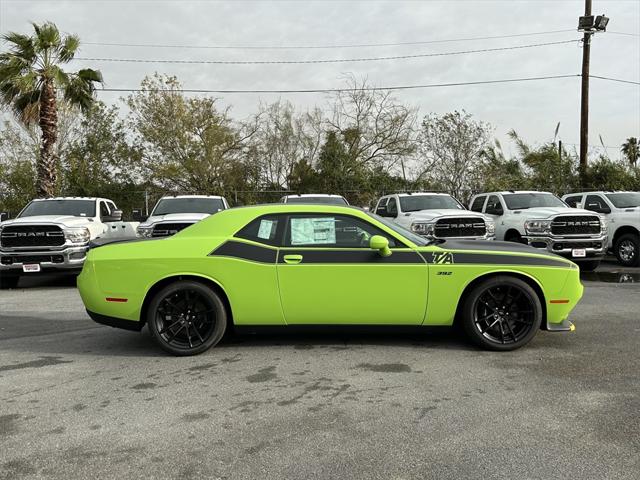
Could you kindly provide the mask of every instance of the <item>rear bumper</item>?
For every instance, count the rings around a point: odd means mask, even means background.
[[[143,323],[138,321],[134,321],[122,319],[101,314],[96,313],[91,311],[87,309],[88,314],[93,321],[100,324],[122,329],[140,332],[143,327]]]
[[[81,246],[65,248],[60,250],[0,250],[0,272],[5,273],[21,274],[23,265],[30,264],[39,264],[42,271],[77,271],[81,270],[88,250],[88,245],[81,245]]]

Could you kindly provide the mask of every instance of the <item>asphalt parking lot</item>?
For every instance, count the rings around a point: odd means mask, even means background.
[[[609,262],[586,282],[585,296],[571,317],[578,329],[572,334],[540,332],[529,346],[512,353],[484,352],[468,345],[450,330],[378,335],[355,333],[240,335],[227,337],[218,347],[198,357],[176,358],[164,354],[147,336],[96,325],[86,315],[72,280],[46,279],[23,282],[18,290],[0,292],[0,478],[241,478],[352,478],[381,479],[438,478],[638,478],[640,474],[640,269],[623,270]]]

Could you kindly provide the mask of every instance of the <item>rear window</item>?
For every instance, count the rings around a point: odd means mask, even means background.
[[[483,208],[486,197],[487,196],[480,196],[475,198],[471,206],[470,210],[477,212],[482,212],[482,208]]]
[[[241,229],[235,236],[239,238],[243,238],[249,240],[274,246],[278,245],[282,230],[284,227],[284,216],[278,215],[270,215],[257,218]]]

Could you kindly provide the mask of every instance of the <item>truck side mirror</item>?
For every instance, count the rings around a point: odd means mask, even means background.
[[[0,222],[1,222],[5,221],[9,219],[9,213],[7,212],[0,212]]]
[[[102,221],[106,223],[109,222],[119,222],[122,220],[122,216],[123,214],[122,210],[113,210],[110,215],[104,216],[102,217]]]

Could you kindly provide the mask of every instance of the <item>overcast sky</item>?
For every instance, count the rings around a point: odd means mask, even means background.
[[[344,1],[262,1],[150,0],[54,1],[0,0],[0,30],[30,33],[30,21],[52,20],[64,31],[78,34],[83,42],[166,44],[201,46],[238,46],[331,45],[418,42],[575,29],[585,1],[551,0]],[[90,66],[101,70],[108,88],[138,88],[143,77],[156,71],[178,76],[186,89],[304,89],[341,87],[345,72],[366,78],[375,86],[417,85],[580,73],[581,49],[577,43],[451,56],[353,63],[286,65],[190,65],[145,63],[73,62],[73,67]],[[495,127],[495,134],[504,144],[506,132],[512,128],[531,143],[552,139],[556,124],[561,121],[560,138],[568,145],[579,141],[579,77],[531,82],[407,90],[395,94],[403,102],[417,106],[422,114],[464,109]],[[575,30],[557,33],[509,38],[383,47],[273,50],[123,47],[83,44],[79,57],[203,60],[301,60],[409,55],[504,47],[577,39],[581,37]],[[596,35],[592,43],[591,74],[640,82],[640,0],[594,0],[594,13],[610,16],[609,32]],[[618,158],[618,146],[629,136],[640,136],[640,86],[591,79],[590,143],[596,153],[602,136],[612,158]],[[242,118],[255,111],[258,103],[284,98],[301,108],[327,103],[326,93],[298,94],[220,94],[223,103],[232,105],[234,117]],[[102,92],[98,97],[108,103],[117,102],[121,94]]]

